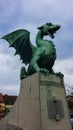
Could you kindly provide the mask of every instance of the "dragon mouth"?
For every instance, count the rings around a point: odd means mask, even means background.
[[[55,36],[54,34],[57,32],[53,33],[54,32],[48,32],[48,35],[52,38],[56,37]]]
[[[56,31],[60,29],[60,26],[55,27],[57,28],[49,29],[48,31],[48,35],[52,38],[54,38],[56,33]]]

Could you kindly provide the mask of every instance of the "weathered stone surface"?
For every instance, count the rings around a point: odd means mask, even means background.
[[[10,112],[0,123],[0,130],[8,130],[8,129],[6,129],[8,121],[14,124],[16,124],[21,128],[22,128],[26,130],[71,130],[71,126],[69,116],[68,106],[67,103],[65,93],[63,82],[61,78],[53,75],[46,75],[41,73],[37,73],[30,76],[21,81],[21,84],[20,93],[15,103],[13,108]],[[50,114],[52,110],[48,110],[49,106],[51,108],[50,100],[51,102],[52,100],[53,106],[55,103],[55,111],[53,111],[53,115],[51,119],[50,116],[49,112]],[[59,103],[61,107],[61,103],[62,105],[61,109],[59,106]],[[9,130],[14,130],[12,129],[8,128],[10,129]],[[55,112],[55,117],[54,115]],[[59,101],[61,102],[58,102]]]
[[[11,123],[7,123],[6,128],[6,130],[26,130],[22,128],[16,124]]]

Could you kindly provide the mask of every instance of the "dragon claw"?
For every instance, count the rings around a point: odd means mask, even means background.
[[[47,74],[50,72],[46,69],[45,68],[41,68],[40,71],[41,72]]]
[[[60,72],[59,72],[55,74],[57,75],[55,76],[58,76],[63,79],[64,75]]]

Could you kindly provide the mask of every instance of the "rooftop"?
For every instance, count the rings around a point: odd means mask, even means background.
[[[4,101],[2,93],[0,93],[0,103],[4,103]]]

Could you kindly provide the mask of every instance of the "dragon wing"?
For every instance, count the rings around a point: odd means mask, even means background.
[[[9,43],[9,47],[14,47],[16,50],[15,56],[16,54],[20,55],[20,61],[21,59],[24,64],[25,62],[25,65],[29,63],[30,63],[31,59],[33,55],[34,50],[36,50],[36,47],[31,44],[29,39],[30,37],[30,32],[26,31],[28,30],[20,29],[21,30],[17,30],[13,32],[8,34],[8,35],[3,36],[2,39],[4,39],[8,41]]]

